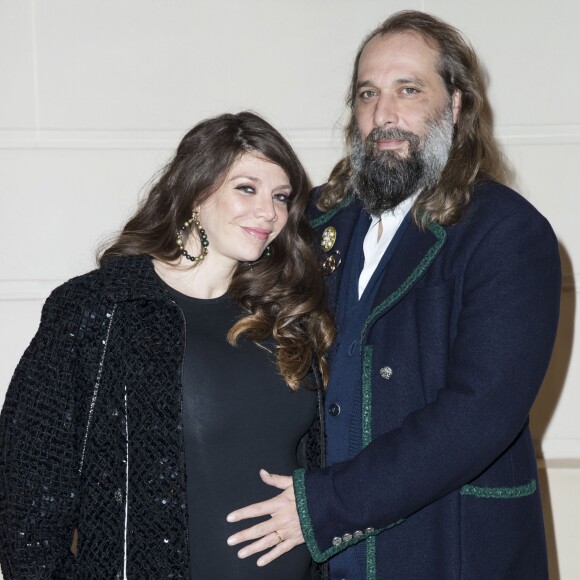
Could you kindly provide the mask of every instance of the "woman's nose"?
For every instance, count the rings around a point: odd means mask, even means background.
[[[256,206],[255,211],[256,215],[267,222],[276,221],[278,218],[274,201],[271,197],[258,199],[257,195],[256,202]]]

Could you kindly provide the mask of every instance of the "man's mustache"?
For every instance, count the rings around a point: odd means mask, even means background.
[[[387,140],[408,141],[412,147],[417,147],[420,142],[420,138],[414,133],[397,128],[394,127],[385,129],[374,127],[365,140],[366,145],[373,145],[380,141]]]

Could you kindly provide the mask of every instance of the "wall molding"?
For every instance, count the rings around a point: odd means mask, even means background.
[[[553,459],[537,458],[537,462],[539,470],[544,469],[548,470],[555,469],[580,469],[580,459]]]
[[[0,280],[0,302],[21,301],[44,301],[48,297],[52,290],[64,282],[64,280],[39,279],[37,280]]]
[[[576,145],[580,144],[580,125],[569,125],[529,125],[497,126],[495,129],[495,134],[502,145],[556,145],[569,144]]]
[[[534,446],[539,463],[549,467],[571,462],[576,464],[580,468],[580,439],[559,439],[545,438],[542,440],[534,440]]]
[[[580,278],[580,273],[566,273],[562,275],[562,291],[572,292],[576,292],[576,293],[580,292],[580,288],[578,283],[578,278]]]
[[[184,131],[158,130],[111,131],[73,130],[49,131],[22,130],[0,130],[0,149],[61,150],[156,150],[171,151],[175,149],[183,136]],[[281,130],[295,148],[301,149],[324,150],[342,150],[342,133],[337,130],[286,130]]]
[[[0,133],[0,149],[63,150],[99,150],[103,149],[116,150],[174,150],[185,132],[173,130],[125,130],[121,131],[93,130],[37,130],[33,129],[13,130],[2,129]],[[565,144],[580,145],[580,125],[514,125],[512,126],[497,126],[496,133],[498,140],[505,145],[523,145],[527,146]],[[327,129],[282,129],[283,133],[296,148],[304,150],[342,150],[343,145],[341,128]]]

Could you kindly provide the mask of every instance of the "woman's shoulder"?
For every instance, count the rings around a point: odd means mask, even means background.
[[[73,278],[56,287],[47,298],[42,309],[41,324],[57,327],[70,327],[77,326],[78,320],[92,317],[89,313],[96,313],[102,310],[101,306],[105,299],[103,274],[99,268],[88,273]]]
[[[57,308],[81,306],[85,309],[107,309],[114,304],[137,298],[152,299],[165,297],[165,290],[155,274],[150,255],[127,255],[108,257],[102,261],[99,268],[85,274],[73,278],[54,289],[47,301],[47,305],[53,305]]]
[[[51,294],[50,299],[59,301],[96,300],[111,297],[118,292],[120,288],[126,290],[143,284],[143,278],[147,279],[151,278],[153,270],[150,256],[142,255],[128,255],[124,256],[112,256],[102,260],[100,267],[89,272],[70,279],[54,289]]]
[[[53,289],[47,301],[56,302],[73,302],[79,300],[84,300],[89,298],[98,299],[104,287],[104,279],[102,270],[100,268],[72,278]]]

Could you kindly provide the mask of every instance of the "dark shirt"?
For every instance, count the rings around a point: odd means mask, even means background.
[[[183,372],[183,413],[192,578],[205,580],[254,579],[298,580],[306,576],[311,562],[305,543],[262,568],[256,566],[257,555],[241,560],[236,555],[242,546],[230,547],[225,543],[229,536],[263,519],[249,520],[232,524],[226,522],[226,515],[235,509],[276,496],[280,491],[264,484],[259,477],[259,469],[264,468],[273,473],[289,475],[298,467],[296,453],[297,444],[314,419],[316,411],[316,393],[306,390],[292,391],[278,374],[272,353],[274,344],[260,345],[241,339],[236,347],[226,342],[226,334],[241,314],[228,295],[213,299],[195,299],[171,290],[171,295],[184,313],[186,326],[186,348]]]

